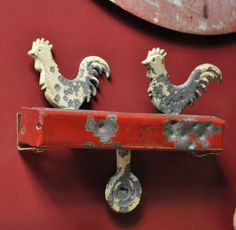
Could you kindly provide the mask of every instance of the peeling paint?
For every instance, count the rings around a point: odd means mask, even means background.
[[[143,1],[155,7],[159,7],[158,8],[160,7],[159,3],[155,0],[145,0]]]
[[[212,28],[219,30],[224,28],[225,26],[225,24],[221,21],[220,21],[216,24],[212,25]]]
[[[42,126],[43,126],[45,117],[47,117],[47,113],[45,111],[41,110],[39,113],[38,121],[35,126],[37,130],[41,130]]]
[[[177,24],[180,20],[180,18],[179,14],[176,14],[176,18]]]
[[[180,6],[181,7],[182,5],[182,1],[180,0],[168,0],[169,2],[175,4],[176,6]]]
[[[176,121],[178,120],[171,120],[166,122],[165,122],[163,131],[167,138],[168,143],[169,142],[174,142],[175,146],[176,149],[181,150],[193,150],[197,148],[197,146],[204,148],[206,148],[210,147],[209,145],[208,136],[213,137],[213,136],[222,132],[222,127],[214,125],[214,124],[210,122],[200,123],[194,120]]]
[[[120,149],[121,147],[121,143],[117,141],[117,142],[112,143],[113,150],[114,149]]]
[[[129,175],[125,176],[126,175],[121,176],[118,174],[111,178],[106,189],[106,193],[107,201],[109,205],[114,211],[122,213],[126,213],[131,211],[139,204],[142,191],[140,183],[136,176],[134,174],[130,173]]]
[[[153,18],[153,20],[156,24],[158,22],[158,18]]]
[[[208,28],[208,24],[206,22],[202,21],[199,25],[198,28],[201,30],[206,30]]]
[[[155,12],[155,15],[153,19],[154,23],[157,23],[159,20],[160,16],[159,12]]]
[[[94,148],[94,143],[91,141],[87,141],[84,146],[85,148],[89,149]]]
[[[95,117],[89,117],[87,118],[87,122],[85,127],[87,131],[92,132],[93,132],[94,136],[99,137],[100,137],[100,142],[104,144],[108,144],[112,143],[111,138],[115,136],[117,131],[118,131],[117,116],[113,114],[108,114],[105,120],[102,119],[96,122],[94,118]]]

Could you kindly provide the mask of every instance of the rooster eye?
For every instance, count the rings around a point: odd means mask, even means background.
[[[152,60],[154,63],[155,59],[155,58],[153,58]]]

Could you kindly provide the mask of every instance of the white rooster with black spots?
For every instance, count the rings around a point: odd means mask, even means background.
[[[49,43],[49,41],[43,38],[37,40],[33,42],[32,49],[28,53],[35,61],[34,67],[40,74],[40,78],[39,83],[44,93],[47,100],[52,106],[60,108],[75,109],[79,109],[85,100],[87,102],[91,101],[91,96],[95,96],[97,91],[96,88],[99,84],[98,76],[104,74],[105,74],[108,79],[110,75],[110,70],[108,65],[106,61],[100,57],[94,56],[90,56],[83,59],[80,65],[78,73],[76,78],[72,80],[66,79],[59,71],[58,65],[56,63],[51,52],[53,45]]]
[[[181,113],[184,108],[188,105],[192,105],[194,100],[201,97],[200,89],[207,91],[206,83],[207,85],[211,79],[216,78],[219,84],[222,80],[222,75],[220,70],[215,65],[209,64],[203,64],[196,67],[191,73],[189,77],[186,82],[180,85],[174,85],[170,82],[168,73],[165,67],[165,58],[166,54],[165,50],[159,48],[155,48],[148,52],[147,58],[142,62],[148,69],[147,76],[151,80],[148,90],[149,95],[154,106],[160,111],[165,114],[177,114]]]

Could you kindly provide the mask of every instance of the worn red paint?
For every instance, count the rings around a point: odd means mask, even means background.
[[[205,35],[214,34],[224,34],[234,32],[236,31],[236,1],[210,0],[141,0],[109,0],[129,12],[154,24],[178,31],[183,32],[194,34],[201,34]]]
[[[223,142],[224,126],[225,122],[219,118],[204,116],[182,115],[141,114],[113,112],[93,111],[80,110],[78,111],[55,109],[41,108],[22,108],[20,113],[21,117],[19,127],[19,143],[25,145],[39,148],[48,147],[86,148],[113,149],[115,148],[153,150],[176,150],[176,145],[175,141],[171,141],[167,134],[170,130],[164,130],[168,121],[184,121],[188,122],[191,120],[198,123],[209,123],[219,128],[221,131],[213,135],[205,136],[210,146],[203,147],[195,137],[189,132],[189,137],[196,141],[196,147],[194,151],[202,151],[212,153],[222,151]],[[180,150],[193,151],[193,150],[184,147]],[[91,126],[91,120],[93,121]]]

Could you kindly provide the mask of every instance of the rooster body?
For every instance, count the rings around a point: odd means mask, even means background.
[[[165,68],[164,61],[165,55],[166,57],[166,52],[162,49],[157,48],[156,50],[155,48],[149,52],[147,57],[142,63],[147,66],[147,77],[151,80],[150,84],[148,88],[148,93],[154,106],[163,113],[168,114],[177,114],[181,113],[184,108],[188,105],[192,105],[194,100],[201,97],[200,89],[207,91],[206,84],[211,80],[216,78],[219,84],[222,80],[221,71],[217,67],[211,64],[203,64],[198,66],[193,70],[188,79],[184,84],[180,85],[173,85],[169,80],[169,76]]]
[[[38,39],[33,42],[32,49],[27,53],[34,58],[35,62],[34,66],[36,70],[40,72],[40,78],[39,83],[44,93],[47,100],[52,106],[60,108],[77,109],[82,105],[84,101],[88,102],[91,100],[91,96],[96,96],[96,88],[99,84],[98,76],[104,73],[109,79],[110,71],[109,67],[106,61],[99,57],[95,56],[90,56],[83,59],[80,65],[78,73],[76,78],[72,80],[67,79],[59,72],[59,68],[54,60],[51,50],[53,46],[47,40],[43,39]]]

